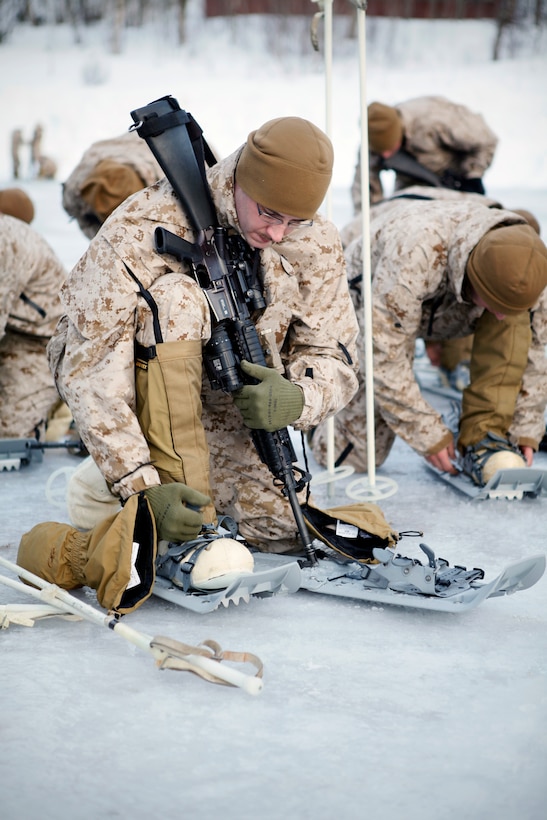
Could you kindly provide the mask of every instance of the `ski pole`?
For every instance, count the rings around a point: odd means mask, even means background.
[[[4,629],[8,628],[10,624],[15,624],[32,627],[35,621],[54,616],[67,619],[80,620],[80,617],[61,611],[57,607],[47,604],[6,604],[0,606],[0,629]],[[1,575],[0,582],[5,580]]]
[[[202,647],[193,647],[169,638],[149,636],[130,627],[111,614],[106,615],[88,604],[76,598],[66,591],[0,556],[0,564],[6,567],[33,586],[29,586],[13,579],[0,575],[0,582],[34,597],[60,611],[78,615],[89,621],[108,628],[143,651],[149,652],[155,659],[159,667],[194,672],[210,682],[226,684],[244,689],[249,694],[256,695],[260,693],[263,687],[263,681],[258,675],[262,675],[262,663],[257,657],[249,653],[223,652],[215,642],[209,640],[203,642]],[[257,676],[252,676],[221,664],[220,660],[230,660],[240,662],[250,662],[257,667]]]

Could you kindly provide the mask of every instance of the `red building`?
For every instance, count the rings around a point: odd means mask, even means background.
[[[506,0],[368,0],[366,11],[369,16],[385,16],[405,18],[451,19],[497,19]],[[310,15],[320,10],[320,4],[307,0],[206,0],[206,17],[242,14],[276,14],[287,15],[291,14]],[[355,5],[348,0],[333,0],[333,14],[352,15],[355,11]]]

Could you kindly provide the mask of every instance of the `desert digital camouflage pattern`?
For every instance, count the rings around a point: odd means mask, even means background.
[[[386,209],[391,209],[394,201],[409,199],[419,200],[424,199],[432,199],[453,202],[469,201],[491,208],[503,208],[502,204],[497,200],[488,196],[470,192],[466,192],[445,188],[413,184],[401,191],[393,193],[391,197],[372,204],[370,210],[369,217],[371,221],[385,212]],[[357,213],[339,232],[344,249],[348,247],[351,242],[361,236],[363,229],[363,214]]]
[[[487,207],[474,197],[429,201],[395,199],[375,207],[371,223],[372,321],[376,415],[376,462],[379,466],[387,456],[396,434],[421,455],[435,454],[449,443],[451,434],[440,416],[423,397],[412,371],[416,338],[459,338],[475,332],[471,366],[473,379],[473,360],[484,368],[464,393],[459,438],[460,447],[480,441],[487,430],[510,436],[516,443],[536,448],[544,432],[544,414],[547,401],[547,294],[545,290],[533,310],[499,321],[482,308],[463,302],[461,293],[467,260],[473,247],[486,232],[497,225],[522,223],[522,217],[504,209]],[[351,292],[361,329],[359,340],[360,384],[357,395],[335,418],[335,459],[349,449],[344,462],[364,473],[367,469],[364,366],[364,321],[360,282],[362,271],[362,243],[359,237],[346,250]],[[326,427],[321,424],[314,433],[312,449],[320,464],[326,463]]]
[[[405,138],[403,148],[430,171],[440,174],[447,169],[464,178],[481,178],[492,163],[498,139],[480,114],[440,96],[425,96],[399,103],[394,106],[401,116]],[[379,171],[380,155],[369,153],[369,167],[371,202],[379,201],[385,197]],[[358,158],[351,190],[355,213],[360,212],[362,203],[360,158]],[[417,184],[416,180],[397,173],[395,190]]]
[[[59,291],[67,275],[63,266],[47,242],[24,221],[0,213],[0,438],[34,436],[36,428],[41,428],[51,409],[60,401],[46,358],[46,344],[53,333],[62,310],[59,298]]]
[[[131,131],[114,138],[102,140],[94,143],[85,151],[79,162],[62,186],[62,203],[65,210],[70,216],[76,219],[81,230],[90,239],[95,236],[100,226],[97,218],[81,195],[81,186],[102,160],[110,160],[131,166],[143,181],[143,187],[152,185],[163,176],[163,172],[146,143],[139,137],[135,131]]]
[[[153,230],[160,225],[190,241],[196,239],[168,182],[164,179],[131,197],[111,215],[70,276],[60,295],[66,312],[48,349],[59,390],[71,409],[83,441],[115,493],[124,498],[160,481],[136,414],[134,340],[146,346],[155,343],[149,309],[128,271],[132,272],[158,302],[164,341],[206,341],[210,333],[209,309],[202,290],[173,257],[158,255],[153,246]],[[261,274],[267,307],[257,321],[257,331],[272,331],[287,377],[304,390],[305,406],[295,428],[306,430],[345,406],[357,390],[357,323],[347,285],[344,257],[336,227],[318,216],[312,228],[297,229],[279,244],[260,252]],[[290,507],[255,453],[250,435],[230,397],[211,389],[203,376],[203,421],[210,450],[211,481],[217,512],[234,516],[249,539],[293,540],[296,529]],[[238,230],[232,185],[239,150],[207,171],[220,224]],[[285,551],[288,546],[272,543],[266,548]]]

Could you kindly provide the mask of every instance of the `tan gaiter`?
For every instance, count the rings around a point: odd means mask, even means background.
[[[201,422],[202,408],[201,397],[202,375],[202,340],[187,340],[156,344],[156,357],[146,362],[136,356],[136,379],[137,415],[150,449],[152,461],[160,476],[162,483],[181,482],[213,498],[210,482],[209,451],[204,430]],[[203,523],[216,523],[215,504],[211,503],[203,511]]]
[[[463,392],[462,410],[458,446],[463,453],[466,446],[480,442],[489,431],[506,438],[513,418],[517,398],[521,385],[531,341],[530,319],[528,311],[500,320],[485,310],[476,325],[470,365],[470,384]]]

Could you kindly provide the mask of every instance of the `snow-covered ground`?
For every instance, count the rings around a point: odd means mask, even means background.
[[[226,649],[254,652],[264,663],[264,691],[255,699],[238,690],[214,686],[192,675],[156,670],[151,658],[109,631],[86,622],[44,621],[31,628],[11,626],[0,634],[0,689],[2,696],[0,780],[2,820],[94,820],[98,817],[226,818],[381,820],[541,820],[545,816],[547,748],[547,579],[531,589],[505,599],[493,599],[467,614],[449,615],[330,599],[310,593],[256,600],[200,617],[154,597],[124,621],[149,635],[163,634],[193,645],[212,637]],[[129,31],[123,56],[107,55],[99,28],[85,33],[83,46],[75,47],[66,28],[18,29],[0,48],[0,186],[10,185],[9,132],[20,126],[29,138],[36,121],[45,125],[44,151],[60,164],[57,181],[21,180],[37,205],[35,227],[43,233],[69,268],[88,244],[60,207],[60,185],[91,140],[122,132],[129,124],[129,110],[170,92],[193,114],[221,154],[241,144],[249,130],[271,117],[296,113],[324,124],[324,76],[320,57],[264,53],[262,38],[248,35],[233,48],[227,27],[192,22],[193,41],[178,51],[158,23],[146,33]],[[374,21],[367,71],[369,98],[393,102],[424,93],[442,93],[482,112],[501,138],[496,160],[486,179],[488,191],[508,206],[534,210],[547,236],[547,99],[545,95],[546,53],[489,62],[494,29],[487,23],[422,25]],[[398,441],[379,474],[397,482],[397,492],[379,502],[396,530],[422,529],[425,542],[451,563],[483,567],[489,580],[509,561],[546,551],[547,499],[473,502],[435,479],[409,447]],[[69,520],[56,492],[63,485],[63,472],[45,489],[54,471],[77,466],[74,456],[48,450],[42,463],[0,475],[0,554],[14,561],[20,536],[40,520]],[[357,50],[336,45],[333,64],[334,142],[337,154],[332,213],[340,228],[350,216],[349,190],[358,141],[359,91]],[[336,483],[334,497],[316,487],[325,504],[349,503],[345,481]],[[26,596],[0,585],[0,603],[27,601]],[[404,538],[400,551],[420,558],[417,539]],[[94,604],[94,593],[82,589],[77,597]],[[539,454],[534,465],[547,470],[547,454]],[[83,81],[92,74],[105,77],[98,86]]]

